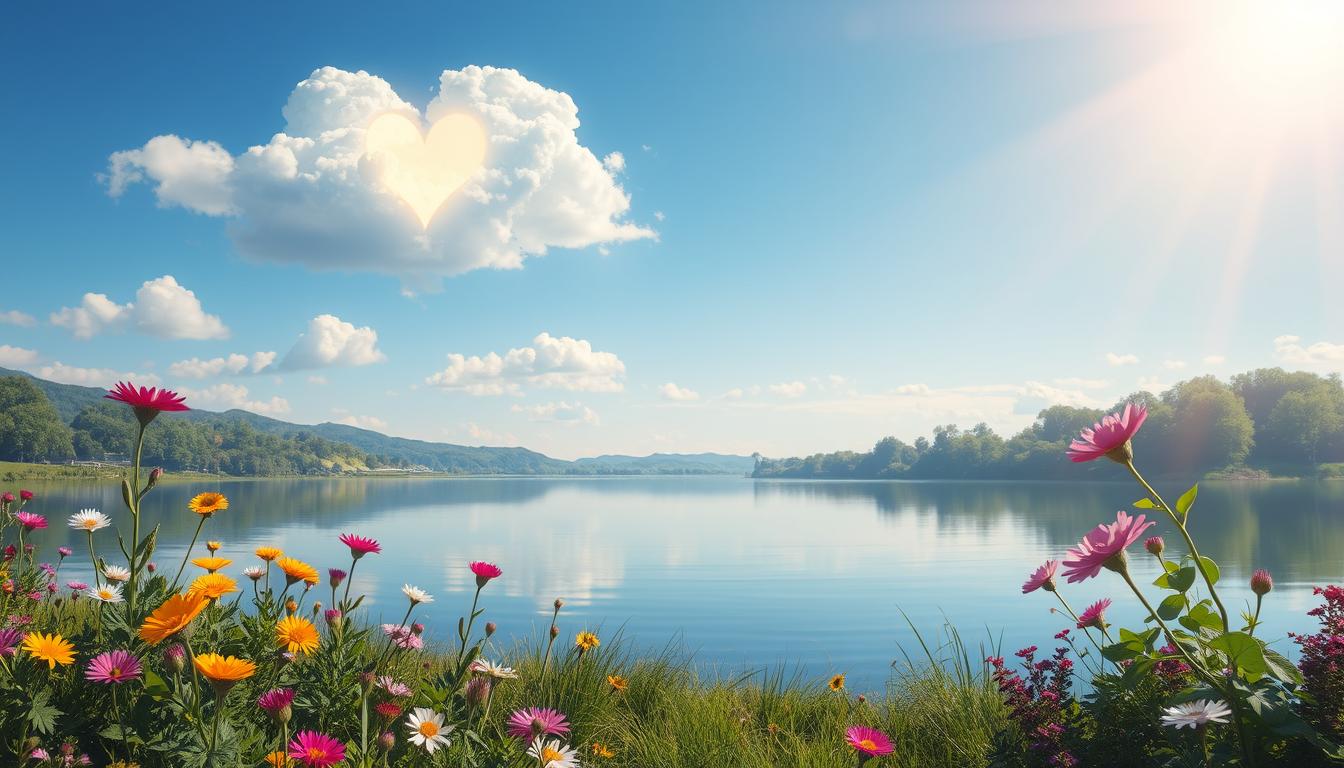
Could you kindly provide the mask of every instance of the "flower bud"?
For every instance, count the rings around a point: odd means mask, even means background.
[[[347,573],[343,570],[335,568],[328,569],[329,575],[329,584],[333,589],[339,587],[347,576]]]
[[[1165,544],[1162,536],[1152,536],[1145,540],[1144,545],[1145,549],[1152,555],[1160,557],[1163,553],[1165,549]]]
[[[212,554],[216,553],[222,546],[222,542],[217,541],[213,540],[208,540],[206,544],[208,551]]]
[[[564,605],[564,601],[560,598],[556,598],[554,601],[554,609],[558,612]]]
[[[325,613],[325,619],[327,624],[334,629],[339,627],[342,623],[343,617],[342,611],[335,609],[328,609]]]
[[[390,732],[383,732],[378,739],[378,745],[381,750],[385,752],[389,752],[396,746],[396,738],[394,734]]]
[[[20,489],[20,499],[25,502],[33,499],[35,495],[31,491],[24,489]]]
[[[371,689],[374,684],[376,677],[373,672],[365,672],[360,674],[359,679],[362,685],[367,689]]]
[[[418,636],[422,635],[425,630],[425,625],[419,622],[416,622],[411,625],[411,630],[412,634]]]
[[[468,706],[473,707],[477,707],[482,706],[488,697],[491,687],[490,679],[487,677],[474,677],[467,683],[465,695]]]
[[[153,488],[157,484],[164,474],[164,470],[160,467],[156,467],[149,473],[146,490]]]
[[[550,635],[551,639],[557,638],[559,634],[559,629],[557,625],[552,625],[550,629]]]
[[[287,613],[294,614],[297,610],[298,604],[293,597],[287,599],[285,606]]]
[[[164,662],[166,666],[175,672],[180,674],[186,669],[185,648],[180,644],[176,643],[167,647],[164,651]]]
[[[151,561],[146,564],[146,568],[149,573],[153,573],[158,569],[155,563]]]
[[[123,501],[128,509],[133,509],[133,494],[132,489],[128,480],[123,479],[121,486]]]
[[[486,637],[491,637],[497,630],[497,624],[492,621],[486,623],[484,628]]]
[[[323,604],[319,601],[315,601],[312,607],[312,615],[315,616],[319,614],[322,610]]]
[[[1251,575],[1250,585],[1253,592],[1259,596],[1262,596],[1272,591],[1273,585],[1272,577],[1266,569],[1258,569]]]

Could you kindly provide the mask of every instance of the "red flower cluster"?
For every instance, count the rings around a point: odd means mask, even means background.
[[[1040,759],[1040,765],[1056,768],[1069,768],[1079,764],[1077,759],[1064,745],[1067,728],[1065,708],[1071,700],[1070,693],[1074,664],[1067,656],[1069,649],[1061,646],[1048,658],[1036,662],[1037,646],[1029,646],[1014,654],[1023,660],[1021,666],[1025,676],[1007,667],[1003,658],[995,656],[986,660],[993,668],[992,676],[1010,709],[1010,715],[1028,742],[1029,750]]]
[[[1315,594],[1324,597],[1326,603],[1308,611],[1308,615],[1319,618],[1321,623],[1320,632],[1309,635],[1289,633],[1301,652],[1299,667],[1305,680],[1305,687],[1312,697],[1303,704],[1304,713],[1309,721],[1323,732],[1338,738],[1344,737],[1344,588],[1334,585],[1313,590]]]

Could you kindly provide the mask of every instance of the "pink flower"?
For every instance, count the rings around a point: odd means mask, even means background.
[[[85,591],[89,588],[89,584],[79,581],[68,581],[65,586],[75,592],[81,592]]]
[[[12,503],[15,499],[14,493],[7,491],[0,495],[0,502],[3,502],[4,504],[8,504]]]
[[[1144,545],[1146,551],[1155,556],[1161,556],[1165,549],[1164,539],[1160,536],[1152,536],[1145,540]]]
[[[191,410],[184,404],[184,398],[173,391],[151,387],[136,387],[128,382],[118,382],[105,398],[124,403],[131,406],[138,420],[142,426],[149,424],[161,411],[184,411]]]
[[[1269,572],[1264,569],[1258,569],[1253,572],[1250,581],[1250,585],[1253,592],[1259,596],[1263,596],[1273,590],[1273,581]]]
[[[529,743],[536,737],[546,735],[563,735],[569,733],[570,727],[564,715],[557,710],[549,708],[525,708],[514,711],[508,719],[507,728],[509,735],[523,740]]]
[[[374,554],[381,553],[381,548],[378,542],[374,539],[353,534],[347,533],[340,535],[339,540],[349,548],[352,556],[356,561],[367,554]]]
[[[44,748],[38,747],[33,749],[30,755],[31,759],[40,761],[49,759],[50,757],[49,753]]]
[[[1067,452],[1070,459],[1076,463],[1091,461],[1105,456],[1120,463],[1127,463],[1133,456],[1130,441],[1147,418],[1146,406],[1127,403],[1121,414],[1109,414],[1091,428],[1082,430],[1079,438],[1072,441]]]
[[[382,629],[393,644],[400,648],[410,650],[418,650],[424,647],[424,642],[420,636],[413,633],[411,629],[402,625],[388,624],[383,624]]]
[[[868,758],[890,754],[893,750],[893,746],[889,737],[881,731],[870,727],[855,725],[846,729],[845,734],[846,741],[855,751]]]
[[[25,502],[34,499],[34,493],[30,491],[25,489],[20,489],[20,499]]]
[[[1101,629],[1105,629],[1105,618],[1104,613],[1110,606],[1112,602],[1110,599],[1102,599],[1089,606],[1078,618],[1077,627],[1081,629],[1091,627]]]
[[[57,549],[59,555],[62,558],[68,557],[72,555],[73,551],[71,548],[64,546],[59,546]]]
[[[1044,588],[1048,591],[1055,592],[1055,584],[1054,577],[1059,564],[1058,560],[1048,560],[1034,571],[1022,587],[1022,593],[1026,594]]]
[[[15,628],[4,628],[0,630],[0,658],[5,658],[14,656],[17,650],[17,646],[25,638],[25,633]]]
[[[325,768],[342,762],[345,758],[345,749],[341,742],[329,735],[315,731],[299,731],[288,745],[288,756],[311,768]]]
[[[476,561],[469,564],[470,569],[475,575],[478,589],[484,587],[489,581],[502,575],[502,570],[494,564],[481,561]]]
[[[47,527],[47,521],[45,517],[38,514],[21,511],[14,514],[14,518],[23,526],[26,531],[31,531],[37,529],[43,529]]]
[[[1115,524],[1101,524],[1088,533],[1076,547],[1068,551],[1063,562],[1069,583],[1079,582],[1098,575],[1103,566],[1118,571],[1126,565],[1124,550],[1155,523],[1146,521],[1145,514],[1131,517],[1124,511],[1118,511]]]
[[[295,690],[287,688],[275,688],[267,691],[260,695],[257,701],[258,706],[265,711],[273,718],[278,718],[282,712],[290,708],[295,698]]]
[[[376,678],[375,684],[390,695],[396,697],[407,697],[411,695],[413,691],[407,685],[396,680],[389,675],[382,675]]]
[[[139,677],[141,670],[141,666],[137,658],[128,651],[124,650],[113,650],[98,655],[89,661],[86,667],[85,676],[88,681],[109,684],[119,684]]]
[[[336,568],[328,568],[329,578],[329,583],[331,587],[338,587],[348,575],[346,571]]]

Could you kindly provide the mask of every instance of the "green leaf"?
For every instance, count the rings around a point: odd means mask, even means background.
[[[1266,647],[1262,650],[1267,667],[1267,674],[1281,682],[1302,685],[1304,681],[1301,672],[1284,656]]]
[[[1183,593],[1189,590],[1193,585],[1197,577],[1196,569],[1192,566],[1185,566],[1180,568],[1174,573],[1167,575],[1167,588]]]
[[[1144,654],[1136,642],[1121,642],[1102,647],[1102,656],[1113,662],[1119,662],[1136,658]]]
[[[145,670],[144,675],[144,692],[153,698],[158,699],[167,698],[171,696],[171,692],[163,678],[152,670]]]
[[[1264,647],[1261,641],[1245,633],[1239,632],[1231,632],[1212,639],[1208,644],[1210,648],[1223,652],[1227,655],[1232,665],[1241,669],[1249,676],[1254,679],[1267,673],[1269,668],[1264,653]]]
[[[41,733],[49,735],[54,734],[56,727],[56,719],[63,713],[49,702],[49,691],[42,691],[33,697],[30,708],[28,718],[34,729]]]
[[[1176,510],[1183,518],[1187,516],[1196,499],[1198,491],[1198,485],[1197,483],[1179,497],[1176,503]]]
[[[1200,559],[1204,572],[1211,584],[1217,584],[1220,574],[1219,566],[1211,559],[1205,556],[1201,556]]]
[[[1188,618],[1192,620],[1193,626],[1183,621],[1181,623],[1189,629],[1197,633],[1202,628],[1222,630],[1222,622],[1220,617],[1213,609],[1210,601],[1206,599],[1192,606],[1188,612]]]
[[[1154,501],[1149,498],[1145,497],[1133,503],[1132,506],[1141,509],[1157,509],[1158,505]]]
[[[1186,600],[1184,594],[1177,593],[1166,597],[1156,609],[1157,615],[1165,621],[1170,621],[1176,619],[1183,612],[1186,607]]]

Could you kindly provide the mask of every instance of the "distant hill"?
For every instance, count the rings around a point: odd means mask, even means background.
[[[360,453],[377,459],[382,466],[408,468],[467,475],[516,474],[525,475],[748,474],[755,464],[751,457],[716,454],[655,454],[644,457],[609,455],[568,461],[552,458],[522,447],[498,447],[468,446],[388,436],[375,431],[329,422],[312,425],[297,424],[235,409],[222,412],[195,410],[173,415],[195,422],[241,423],[260,433],[286,438],[317,438],[350,446]],[[86,408],[104,403],[105,389],[58,383],[36,377],[26,372],[0,368],[0,376],[19,376],[31,379],[46,396],[65,423],[70,424]]]

